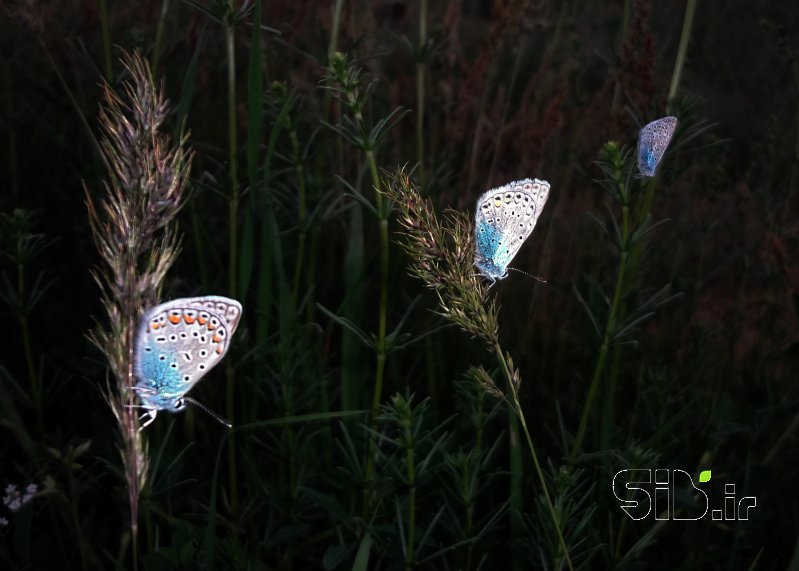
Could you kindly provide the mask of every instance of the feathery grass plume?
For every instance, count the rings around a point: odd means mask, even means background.
[[[443,224],[439,222],[430,200],[422,198],[404,167],[393,173],[387,173],[383,192],[394,204],[399,213],[398,219],[404,230],[404,239],[399,243],[411,259],[410,273],[416,276],[437,293],[439,299],[440,313],[472,336],[482,339],[496,358],[507,384],[507,391],[502,391],[484,369],[475,370],[476,381],[490,394],[501,396],[518,419],[534,464],[541,488],[561,550],[553,559],[553,566],[560,565],[561,556],[569,569],[573,569],[568,549],[561,530],[567,523],[556,514],[518,396],[522,378],[515,368],[511,357],[500,345],[498,334],[498,309],[494,301],[488,299],[489,286],[478,274],[474,265],[474,224],[469,214],[451,210],[445,211]],[[521,511],[521,478],[511,484],[512,508]],[[515,423],[511,423],[511,432],[519,431]]]
[[[488,286],[479,276],[473,264],[475,251],[473,236],[473,222],[467,214],[449,209],[444,214],[444,223],[440,223],[430,201],[422,197],[410,179],[406,170],[402,168],[394,174],[388,174],[389,185],[385,185],[384,192],[394,203],[399,213],[398,220],[404,230],[405,238],[399,244],[410,257],[410,273],[420,279],[427,287],[436,291],[439,299],[441,314],[470,335],[482,339],[492,348],[498,345],[498,310],[493,300],[488,300]]]
[[[178,252],[179,240],[172,222],[182,205],[189,174],[192,152],[186,149],[186,136],[172,146],[168,136],[159,131],[167,113],[167,103],[162,89],[156,89],[147,62],[135,53],[122,59],[129,76],[118,95],[108,85],[104,85],[104,103],[100,111],[102,157],[107,168],[107,177],[103,184],[106,195],[98,205],[86,188],[86,202],[94,239],[104,264],[92,273],[100,288],[103,302],[109,321],[109,329],[98,324],[91,334],[92,342],[106,354],[116,385],[108,388],[106,398],[118,422],[122,438],[120,448],[128,489],[134,570],[137,566],[136,544],[139,494],[147,479],[148,458],[147,447],[138,426],[133,371],[133,354],[138,322],[143,311],[156,303],[160,287]]]

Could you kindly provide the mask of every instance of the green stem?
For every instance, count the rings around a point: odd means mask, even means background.
[[[525,416],[518,397],[518,390],[515,384],[506,359],[499,345],[495,344],[494,350],[500,364],[512,397],[512,409],[515,413],[521,425],[529,449],[531,454],[538,479],[554,526],[558,536],[559,543],[564,555],[568,568],[573,571],[573,567],[567,547],[561,531],[561,522],[554,508],[538,458],[526,422]]]
[[[231,296],[236,296],[238,271],[236,266],[238,258],[237,246],[238,228],[239,186],[237,168],[237,143],[236,98],[235,41],[235,22],[234,15],[235,9],[234,0],[228,0],[227,11],[226,42],[229,145],[229,172],[231,189],[229,200],[229,268],[228,273],[229,283],[228,288]],[[237,508],[237,476],[235,435],[231,434],[228,450],[229,480],[231,495],[231,511],[235,512]],[[235,373],[232,361],[227,361],[226,412],[229,422],[234,423],[234,401]]]
[[[419,54],[416,69],[416,88],[417,102],[416,125],[417,148],[418,173],[420,186],[425,187],[425,150],[424,141],[425,81],[426,65],[425,60],[426,56],[423,52],[426,42],[426,32],[427,0],[422,0],[420,8],[419,37]]]
[[[163,0],[156,33],[155,43],[153,49],[153,60],[151,68],[153,79],[156,79],[161,55],[163,49],[162,46],[165,23],[170,3],[169,0]]]
[[[519,433],[519,421],[512,407],[508,407],[508,426],[510,483],[511,533],[513,537],[519,537],[522,532],[522,516],[524,508],[523,479],[523,464],[520,446]],[[518,550],[512,548],[512,567],[515,571],[522,567]]]
[[[573,463],[580,449],[587,425],[588,419],[604,368],[611,339],[616,329],[616,319],[624,286],[629,244],[629,208],[626,203],[622,206],[623,230],[619,268],[614,294],[605,329],[599,355],[597,360],[586,400],[583,409],[577,433],[570,453],[569,462]]]
[[[337,48],[338,36],[340,25],[340,17],[343,5],[343,0],[336,0],[334,8],[330,42],[328,52],[328,59],[336,52]]]
[[[380,238],[380,265],[381,263],[379,322],[376,348],[377,356],[377,361],[370,421],[371,430],[368,450],[366,474],[366,481],[371,482],[374,475],[374,458],[376,450],[376,432],[379,407],[382,397],[386,355],[386,343],[388,287],[389,250],[388,216],[380,189],[380,180],[373,150],[367,150],[366,154],[376,195],[375,199],[379,218]],[[364,502],[364,510],[367,510],[368,502]],[[371,492],[368,488],[365,493]]]
[[[696,5],[696,0],[688,0],[686,6],[681,36],[671,82],[668,98],[670,102],[676,96],[679,86],[686,56],[693,22]]]
[[[304,169],[297,135],[295,129],[291,129],[289,135],[292,146],[294,157],[299,197],[298,198],[298,224],[299,228],[298,247],[292,293],[292,299],[294,307],[296,310],[301,277],[303,261],[305,254],[307,209],[306,204],[306,185]]]

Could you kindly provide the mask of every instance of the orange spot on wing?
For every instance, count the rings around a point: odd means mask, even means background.
[[[214,343],[219,343],[223,340],[217,335],[214,335],[212,339]]]
[[[202,317],[198,317],[197,320],[200,325],[204,325],[207,321],[208,320]]]
[[[216,326],[211,323],[209,323],[208,328],[210,330],[212,330],[216,328]]]
[[[185,314],[184,317],[184,321],[188,324],[193,324],[196,319],[197,318],[192,317],[187,314]]]
[[[152,329],[155,330],[159,328],[159,324],[156,322],[157,323],[152,323],[151,326]]]
[[[180,321],[180,315],[170,315],[169,314],[168,319],[172,324],[178,324]]]
[[[216,352],[217,354],[221,355],[222,353],[222,347],[221,345],[217,347]]]

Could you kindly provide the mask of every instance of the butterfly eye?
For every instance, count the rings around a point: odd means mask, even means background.
[[[186,406],[185,401],[183,398],[179,398],[174,401],[174,406],[175,410],[183,410]]]

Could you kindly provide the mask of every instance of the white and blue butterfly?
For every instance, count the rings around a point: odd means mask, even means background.
[[[197,405],[210,413],[208,408],[186,395],[224,356],[229,348],[230,340],[240,321],[242,310],[241,304],[235,300],[219,296],[200,297],[176,299],[156,306],[145,312],[141,320],[135,346],[134,370],[137,382],[134,388],[140,401],[140,407],[147,411],[143,416],[150,416],[143,428],[154,421],[158,411],[165,410],[172,412],[182,411],[189,404]]]
[[[488,191],[479,197],[477,204],[475,222],[475,242],[476,246],[475,265],[483,276],[493,282],[506,277],[508,273],[508,266],[534,228],[548,197],[550,185],[547,181],[536,179],[522,179]]]
[[[639,136],[638,149],[638,168],[641,175],[647,177],[653,177],[660,162],[673,136],[677,126],[677,117],[669,116],[657,120],[650,123],[641,129]]]

